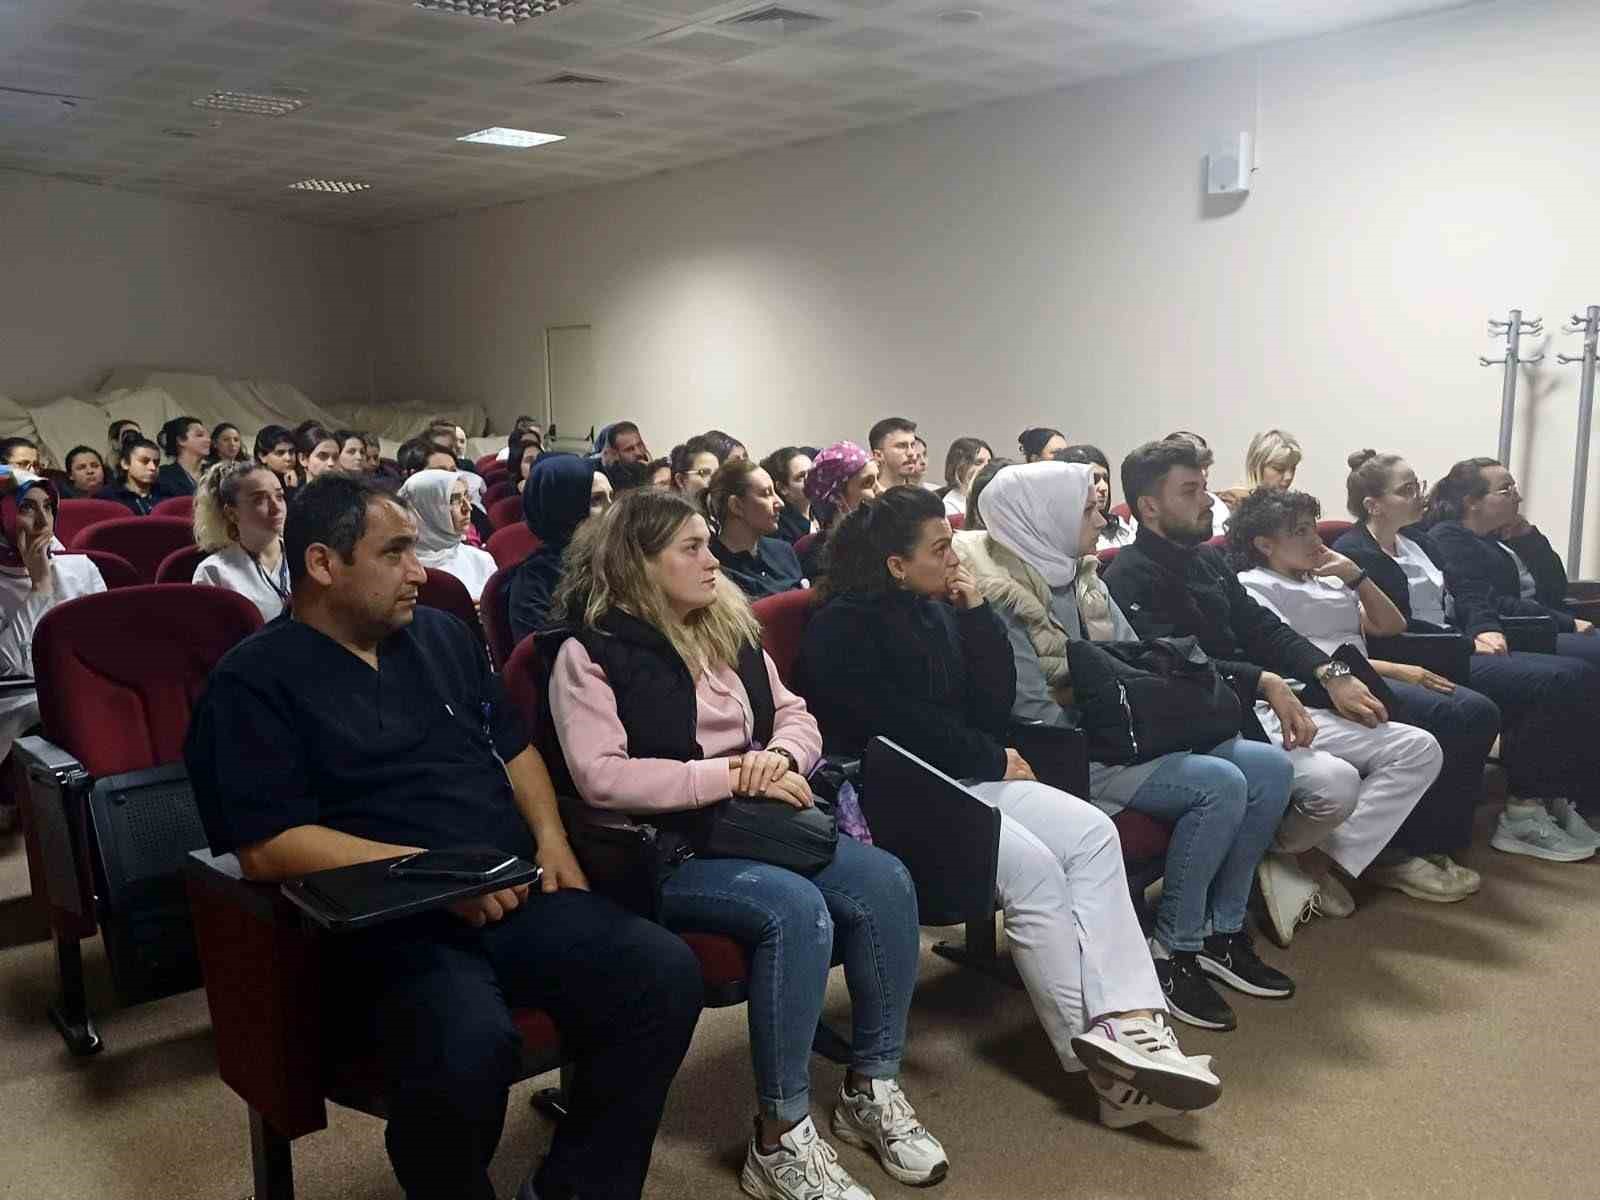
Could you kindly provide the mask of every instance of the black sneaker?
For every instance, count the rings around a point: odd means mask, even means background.
[[[1236,1028],[1236,1017],[1228,1003],[1205,978],[1198,965],[1196,952],[1173,951],[1168,958],[1155,958],[1154,963],[1171,1015],[1193,1026],[1214,1030],[1232,1030]]]
[[[1287,998],[1295,993],[1295,983],[1290,977],[1265,963],[1258,957],[1248,933],[1242,931],[1230,934],[1212,934],[1206,938],[1202,950],[1198,952],[1198,965],[1202,971],[1230,987],[1248,995],[1266,998]]]

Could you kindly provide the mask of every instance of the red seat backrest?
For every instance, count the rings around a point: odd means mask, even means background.
[[[1103,567],[1110,565],[1119,552],[1120,547],[1113,547],[1101,548],[1097,553],[1098,558]]]
[[[793,545],[796,555],[803,560],[806,555],[819,537],[824,536],[820,531],[803,534]]]
[[[544,662],[536,639],[530,636],[517,645],[511,654],[502,673],[504,689],[507,697],[523,717],[525,728],[531,738],[536,738],[545,701],[545,694],[548,684]]]
[[[542,545],[542,540],[522,522],[496,530],[491,536],[485,547],[500,568],[516,565],[524,560]]]
[[[501,482],[509,480],[509,467],[501,463],[479,473],[481,474],[486,488]]]
[[[494,483],[487,486],[483,498],[485,505],[490,505],[508,496],[517,494],[515,486],[508,478]]]
[[[487,511],[491,525],[496,530],[523,522],[523,497],[513,492],[511,496],[504,496],[488,504]]]
[[[190,545],[176,550],[167,555],[158,566],[155,578],[155,583],[192,583],[195,572],[201,562],[209,556],[209,552],[198,546]]]
[[[1337,519],[1326,519],[1318,522],[1317,526],[1318,534],[1324,545],[1331,546],[1333,542],[1354,526],[1352,521]]]
[[[479,629],[476,607],[462,581],[448,571],[426,568],[427,579],[419,589],[418,599],[421,604],[449,613],[459,619],[476,633]]]
[[[193,544],[192,522],[185,518],[149,516],[137,517],[125,515],[119,519],[100,522],[87,527],[80,532],[71,544],[72,550],[107,550],[124,558],[138,570],[143,581],[152,582],[163,559],[174,551]]]
[[[32,647],[41,721],[47,736],[75,755],[96,778],[180,761],[191,712],[212,668],[230,648],[262,625],[260,613],[247,597],[222,589],[182,584],[132,587],[76,598],[51,609],[40,622]]]
[[[793,671],[798,657],[803,631],[815,605],[816,595],[811,589],[796,589],[757,600],[751,608],[761,625],[763,647],[772,659],[780,677],[787,686],[793,687]]]
[[[517,568],[515,564],[496,571],[485,584],[479,600],[480,617],[488,645],[491,660],[497,670],[504,671],[512,655],[515,643],[510,629],[507,591],[512,577]]]
[[[965,518],[963,514],[956,513],[948,516],[948,520],[952,530],[957,531],[962,530],[964,526]]]
[[[498,452],[491,452],[476,459],[474,464],[480,475],[497,465],[498,461]]]
[[[136,569],[121,556],[103,551],[78,551],[74,552],[89,559],[97,567],[108,590],[140,585],[142,581]]]
[[[165,499],[157,503],[151,510],[151,516],[180,517],[192,520],[194,500],[194,496],[177,496]]]
[[[87,526],[102,521],[126,518],[130,516],[129,510],[118,502],[89,498],[79,499],[66,499],[59,501],[55,529],[57,538],[66,546],[72,547],[76,536]]]

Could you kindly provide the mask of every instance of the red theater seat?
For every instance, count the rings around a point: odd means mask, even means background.
[[[194,544],[178,548],[163,558],[156,571],[155,583],[192,583],[196,569],[209,556],[209,552]]]
[[[205,842],[181,758],[192,706],[221,655],[262,624],[252,602],[234,592],[185,584],[129,587],[70,600],[48,612],[38,626],[33,651],[43,737],[20,738],[15,752],[29,782],[22,799],[33,895],[47,913],[56,943],[61,992],[49,1013],[74,1054],[91,1054],[101,1047],[85,998],[79,942],[102,930],[118,998],[128,1004],[197,986],[192,930],[182,899],[183,856]]]
[[[503,568],[516,565],[524,560],[542,545],[542,540],[523,523],[519,522],[497,530],[491,536],[485,547],[494,559],[498,567]]]
[[[523,499],[521,495],[514,492],[509,496],[504,496],[490,503],[487,511],[491,525],[496,531],[517,524],[521,524],[524,520]]]
[[[159,502],[153,507],[150,515],[154,516],[175,517],[192,520],[194,500],[193,495],[170,497]]]
[[[87,498],[83,499],[64,499],[59,501],[55,529],[57,538],[66,546],[72,547],[77,536],[83,529],[98,522],[127,518],[131,515],[127,508],[115,501]]]
[[[122,517],[89,525],[76,536],[70,548],[74,550],[103,550],[120,555],[133,565],[145,582],[153,583],[160,564],[170,553],[194,544],[192,525],[188,519],[152,515],[143,517],[128,516],[125,509]]]

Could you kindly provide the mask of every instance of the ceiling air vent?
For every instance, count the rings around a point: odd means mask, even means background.
[[[720,26],[739,28],[746,31],[784,36],[807,32],[831,23],[828,18],[787,8],[777,4],[772,4],[719,21]]]
[[[566,88],[577,90],[600,89],[616,86],[615,81],[605,78],[573,72],[563,72],[542,81],[539,86]]]

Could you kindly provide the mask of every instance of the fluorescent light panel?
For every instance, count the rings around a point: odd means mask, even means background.
[[[344,195],[370,190],[371,185],[365,182],[321,179],[312,178],[299,181],[289,185],[287,190],[291,190]]]
[[[499,127],[491,127],[458,137],[458,141],[522,148],[531,147],[558,141],[565,140],[565,135],[559,135]]]
[[[286,95],[265,95],[228,91],[218,91],[191,101],[193,107],[273,117],[283,117],[299,110],[307,104],[306,98]]]
[[[540,15],[566,7],[576,0],[415,0],[415,7],[427,10],[468,16],[513,25]]]

